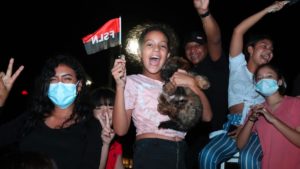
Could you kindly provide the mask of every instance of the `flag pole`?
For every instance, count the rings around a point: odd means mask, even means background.
[[[120,27],[119,31],[120,30],[119,36],[119,40],[120,48],[122,48],[122,24],[121,20],[122,22],[121,17],[120,15],[119,19]]]
[[[122,23],[121,16],[119,16],[119,31],[120,29],[119,34],[119,49],[116,57],[115,55],[114,57],[115,53],[114,51],[113,54],[114,52],[113,57],[110,57],[110,68],[112,68],[115,60],[117,58],[121,58],[122,50]],[[108,86],[112,88],[113,88],[113,78],[111,74],[111,73],[107,76],[109,76],[108,79]]]
[[[119,49],[119,53],[117,57],[120,58],[122,53],[122,21],[121,23],[122,20],[120,15],[119,18],[119,31],[120,29],[119,34],[119,42],[120,46]]]

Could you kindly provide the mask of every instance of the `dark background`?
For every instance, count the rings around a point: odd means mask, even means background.
[[[97,0],[75,0],[71,1],[55,0],[45,0],[37,2],[21,1],[2,1],[0,4],[0,38],[1,42],[0,51],[0,70],[6,70],[10,56],[15,58],[15,69],[22,64],[26,67],[21,75],[17,80],[7,103],[6,109],[9,109],[11,117],[23,111],[29,96],[25,96],[21,95],[21,91],[25,89],[31,94],[34,80],[40,71],[46,58],[53,54],[65,52],[70,53],[75,56],[81,61],[87,72],[94,82],[93,86],[106,85],[111,84],[110,67],[110,62],[114,57],[118,55],[118,47],[113,48],[90,55],[86,54],[82,43],[81,38],[88,34],[92,33],[110,19],[121,16],[122,22],[123,41],[129,29],[139,23],[146,21],[158,21],[167,23],[175,29],[180,39],[189,31],[194,30],[201,29],[202,25],[199,17],[194,9],[192,0],[152,0],[148,1],[140,0]],[[299,54],[299,43],[294,43],[299,41],[299,24],[300,8],[299,3],[292,6],[287,6],[279,12],[265,16],[262,20],[253,27],[250,31],[257,31],[266,32],[272,36],[275,42],[275,55],[274,62],[279,64],[285,75],[290,89],[294,77],[299,71],[299,65],[297,61]],[[224,49],[228,54],[228,46],[233,28],[243,19],[271,4],[273,0],[211,0],[210,7],[211,12],[218,22],[221,27]]]

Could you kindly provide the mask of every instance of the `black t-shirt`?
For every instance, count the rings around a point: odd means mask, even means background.
[[[229,58],[224,55],[223,54],[219,60],[214,62],[210,58],[210,56],[208,56],[201,62],[197,65],[193,67],[192,71],[196,72],[197,74],[206,76],[208,79],[210,83],[210,88],[206,90],[204,90],[204,92],[208,98],[209,101],[213,112],[213,117],[211,123],[211,131],[215,131],[221,129],[223,124],[227,120],[226,116],[228,112],[228,88],[229,70],[229,66],[228,59]]]
[[[45,125],[45,123],[41,121],[25,136],[22,136],[21,130],[26,119],[26,114],[22,114],[19,118],[1,126],[0,129],[0,147],[8,145],[17,142],[19,146],[20,151],[40,152],[44,153],[54,160],[57,165],[59,169],[98,169],[100,163],[101,149],[102,144],[101,135],[101,127],[96,119],[92,118],[92,119],[77,123],[66,128],[60,129],[52,129]]]

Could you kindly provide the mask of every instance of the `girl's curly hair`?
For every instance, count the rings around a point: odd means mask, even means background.
[[[179,45],[178,41],[178,37],[174,30],[168,25],[164,23],[148,22],[144,22],[146,23],[139,24],[130,29],[126,37],[125,44],[125,48],[126,56],[129,58],[126,60],[130,62],[128,63],[133,63],[133,65],[138,66],[140,70],[142,66],[141,64],[141,60],[140,59],[135,52],[137,52],[144,41],[144,39],[147,34],[148,33],[152,31],[159,31],[163,33],[167,38],[168,40],[168,45],[171,58],[172,56],[176,56],[178,52],[178,45]],[[131,48],[129,46],[132,41],[138,45],[138,47],[137,51],[131,52],[127,49]]]

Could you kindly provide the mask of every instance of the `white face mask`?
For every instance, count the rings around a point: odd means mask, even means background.
[[[78,83],[76,84],[68,83],[64,83],[60,82],[58,83],[53,83],[49,85],[48,96],[49,98],[54,104],[62,109],[65,109],[71,105],[74,101],[77,95],[77,89],[76,87]]]
[[[257,91],[263,95],[264,96],[270,96],[276,92],[279,88],[277,81],[273,79],[262,79],[256,83],[256,91]]]

